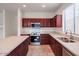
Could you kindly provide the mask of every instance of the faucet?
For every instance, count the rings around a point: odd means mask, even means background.
[[[70,29],[66,29],[68,30],[64,33],[67,34],[69,37],[69,41],[71,41],[75,38],[72,36],[72,31]]]
[[[65,33],[66,34],[68,34],[68,28]]]
[[[70,39],[72,40],[73,39],[72,32],[70,29]]]

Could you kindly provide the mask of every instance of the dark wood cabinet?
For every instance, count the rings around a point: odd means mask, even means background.
[[[23,18],[22,21],[22,27],[31,27],[31,23],[40,23],[40,26],[43,27],[50,27],[50,18]]]
[[[57,15],[51,19],[50,22],[51,27],[62,27],[62,15]]]
[[[22,20],[22,27],[27,27],[28,25],[27,21],[28,22],[29,21],[24,18]]]
[[[28,41],[30,46],[31,41],[31,37],[30,34],[21,34],[21,36],[29,36]]]
[[[54,37],[53,39],[50,35],[50,46],[53,52],[55,49],[55,47],[54,49],[55,45],[55,42]]]
[[[62,56],[62,45],[58,42],[54,39],[56,38],[54,38],[48,34],[41,34],[40,38],[41,36],[41,45],[48,45],[49,44],[52,50],[52,53],[53,51],[55,55],[58,56]]]
[[[55,17],[51,18],[22,18],[22,27],[31,27],[31,23],[40,23],[40,26],[43,27],[62,27],[62,15],[56,15]]]
[[[50,19],[43,19],[43,27],[50,27]]]
[[[6,56],[23,56],[27,55],[28,50],[29,38],[28,38],[18,46],[12,51]]]
[[[54,52],[56,56],[62,56],[62,46],[59,42],[55,41],[55,46],[54,44],[55,48],[54,46]]]
[[[62,45],[61,44],[57,42],[56,47],[55,55],[58,56],[62,56]]]
[[[56,56],[62,56],[62,45],[58,42],[54,39],[56,38],[50,37],[50,46],[52,50]]]
[[[41,27],[45,27],[45,19],[41,19],[40,22]]]
[[[55,23],[55,19],[53,17],[50,21],[50,27],[56,27]]]
[[[40,39],[41,43],[40,41],[41,45],[49,44],[50,37],[49,34],[42,34],[40,35]]]
[[[50,27],[50,19],[47,19],[46,22],[46,27]]]

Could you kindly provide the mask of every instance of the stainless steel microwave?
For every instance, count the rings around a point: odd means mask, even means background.
[[[40,27],[40,23],[31,23],[31,27],[38,28]]]

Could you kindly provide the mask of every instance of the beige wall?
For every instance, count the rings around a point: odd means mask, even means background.
[[[13,12],[11,12],[5,11],[5,35],[6,37],[10,36],[17,35],[17,13]]]
[[[4,13],[0,12],[0,25],[3,25],[3,14]]]
[[[22,17],[27,18],[51,18],[55,15],[54,14],[53,12],[23,12],[22,15]]]
[[[17,12],[17,21],[18,25],[17,30],[17,34],[19,37],[22,31],[22,13],[20,9],[18,9]]]
[[[3,39],[3,13],[4,12],[0,11],[0,39]]]
[[[64,4],[63,4],[56,10],[54,14],[58,14],[61,15],[64,9],[68,7],[68,6],[72,4],[70,3],[66,3]]]

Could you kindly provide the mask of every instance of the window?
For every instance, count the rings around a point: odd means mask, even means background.
[[[63,20],[64,18],[63,22],[64,26],[63,24],[64,28],[63,26],[64,32],[67,30],[71,30],[73,34],[74,32],[74,4],[73,4],[71,5],[64,10],[63,13]]]

